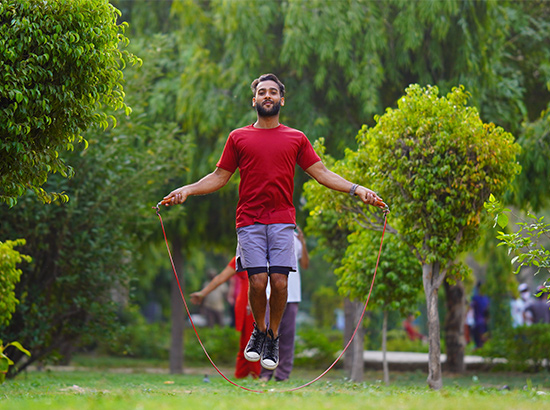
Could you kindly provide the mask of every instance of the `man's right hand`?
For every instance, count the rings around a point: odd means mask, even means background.
[[[183,186],[171,192],[171,193],[164,197],[160,204],[162,205],[169,206],[180,204],[184,203],[189,195],[188,195],[187,191],[186,186]]]

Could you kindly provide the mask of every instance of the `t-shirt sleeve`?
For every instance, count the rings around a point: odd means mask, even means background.
[[[227,140],[223,151],[219,161],[216,166],[232,173],[234,173],[238,166],[238,159],[237,152],[232,134],[230,134]]]
[[[317,162],[321,161],[321,159],[314,149],[312,145],[308,139],[305,135],[303,135],[300,150],[298,154],[297,160],[297,164],[304,170],[305,170]]]

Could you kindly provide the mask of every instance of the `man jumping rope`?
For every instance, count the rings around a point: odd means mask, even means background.
[[[252,104],[257,113],[257,121],[253,124],[235,130],[230,133],[220,159],[215,170],[195,183],[183,186],[173,191],[163,199],[162,204],[167,205],[183,204],[189,196],[209,194],[223,187],[238,168],[240,173],[239,198],[236,214],[237,242],[236,254],[238,271],[247,270],[249,277],[249,300],[255,323],[255,327],[245,350],[245,359],[254,362],[260,360],[262,367],[273,371],[279,364],[279,325],[286,306],[288,274],[298,268],[294,250],[293,231],[296,223],[293,199],[295,164],[299,166],[319,183],[331,189],[359,197],[363,202],[384,209],[386,205],[380,197],[370,189],[350,182],[326,168],[303,132],[279,123],[279,112],[284,103],[285,85],[273,74],[264,74],[251,83],[253,93]],[[266,292],[268,277],[271,287],[269,324],[265,321],[267,303]]]

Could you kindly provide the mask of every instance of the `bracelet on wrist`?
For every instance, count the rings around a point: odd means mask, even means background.
[[[355,196],[356,194],[355,192],[359,185],[357,184],[353,184],[350,189],[349,193],[351,196]]]

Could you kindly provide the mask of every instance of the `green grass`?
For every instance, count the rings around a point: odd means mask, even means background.
[[[444,388],[439,391],[431,391],[426,385],[424,372],[391,373],[391,386],[385,386],[381,381],[382,372],[366,371],[364,383],[355,384],[346,381],[341,370],[334,370],[312,385],[294,392],[287,391],[301,385],[316,377],[321,372],[296,369],[290,381],[281,383],[274,382],[264,383],[250,379],[238,381],[244,386],[264,393],[249,392],[229,384],[210,367],[188,369],[189,374],[171,375],[164,369],[150,369],[145,362],[140,365],[126,368],[83,368],[67,371],[54,370],[26,372],[15,379],[0,385],[0,409],[32,410],[37,409],[74,410],[111,409],[115,410],[136,409],[146,410],[185,409],[195,410],[206,409],[280,410],[287,409],[312,410],[335,409],[522,409],[550,409],[550,374],[488,373],[470,373],[460,376],[444,375]],[[224,373],[232,379],[232,368],[224,368]],[[209,376],[210,383],[202,381],[206,372]],[[510,389],[503,389],[506,384]]]

